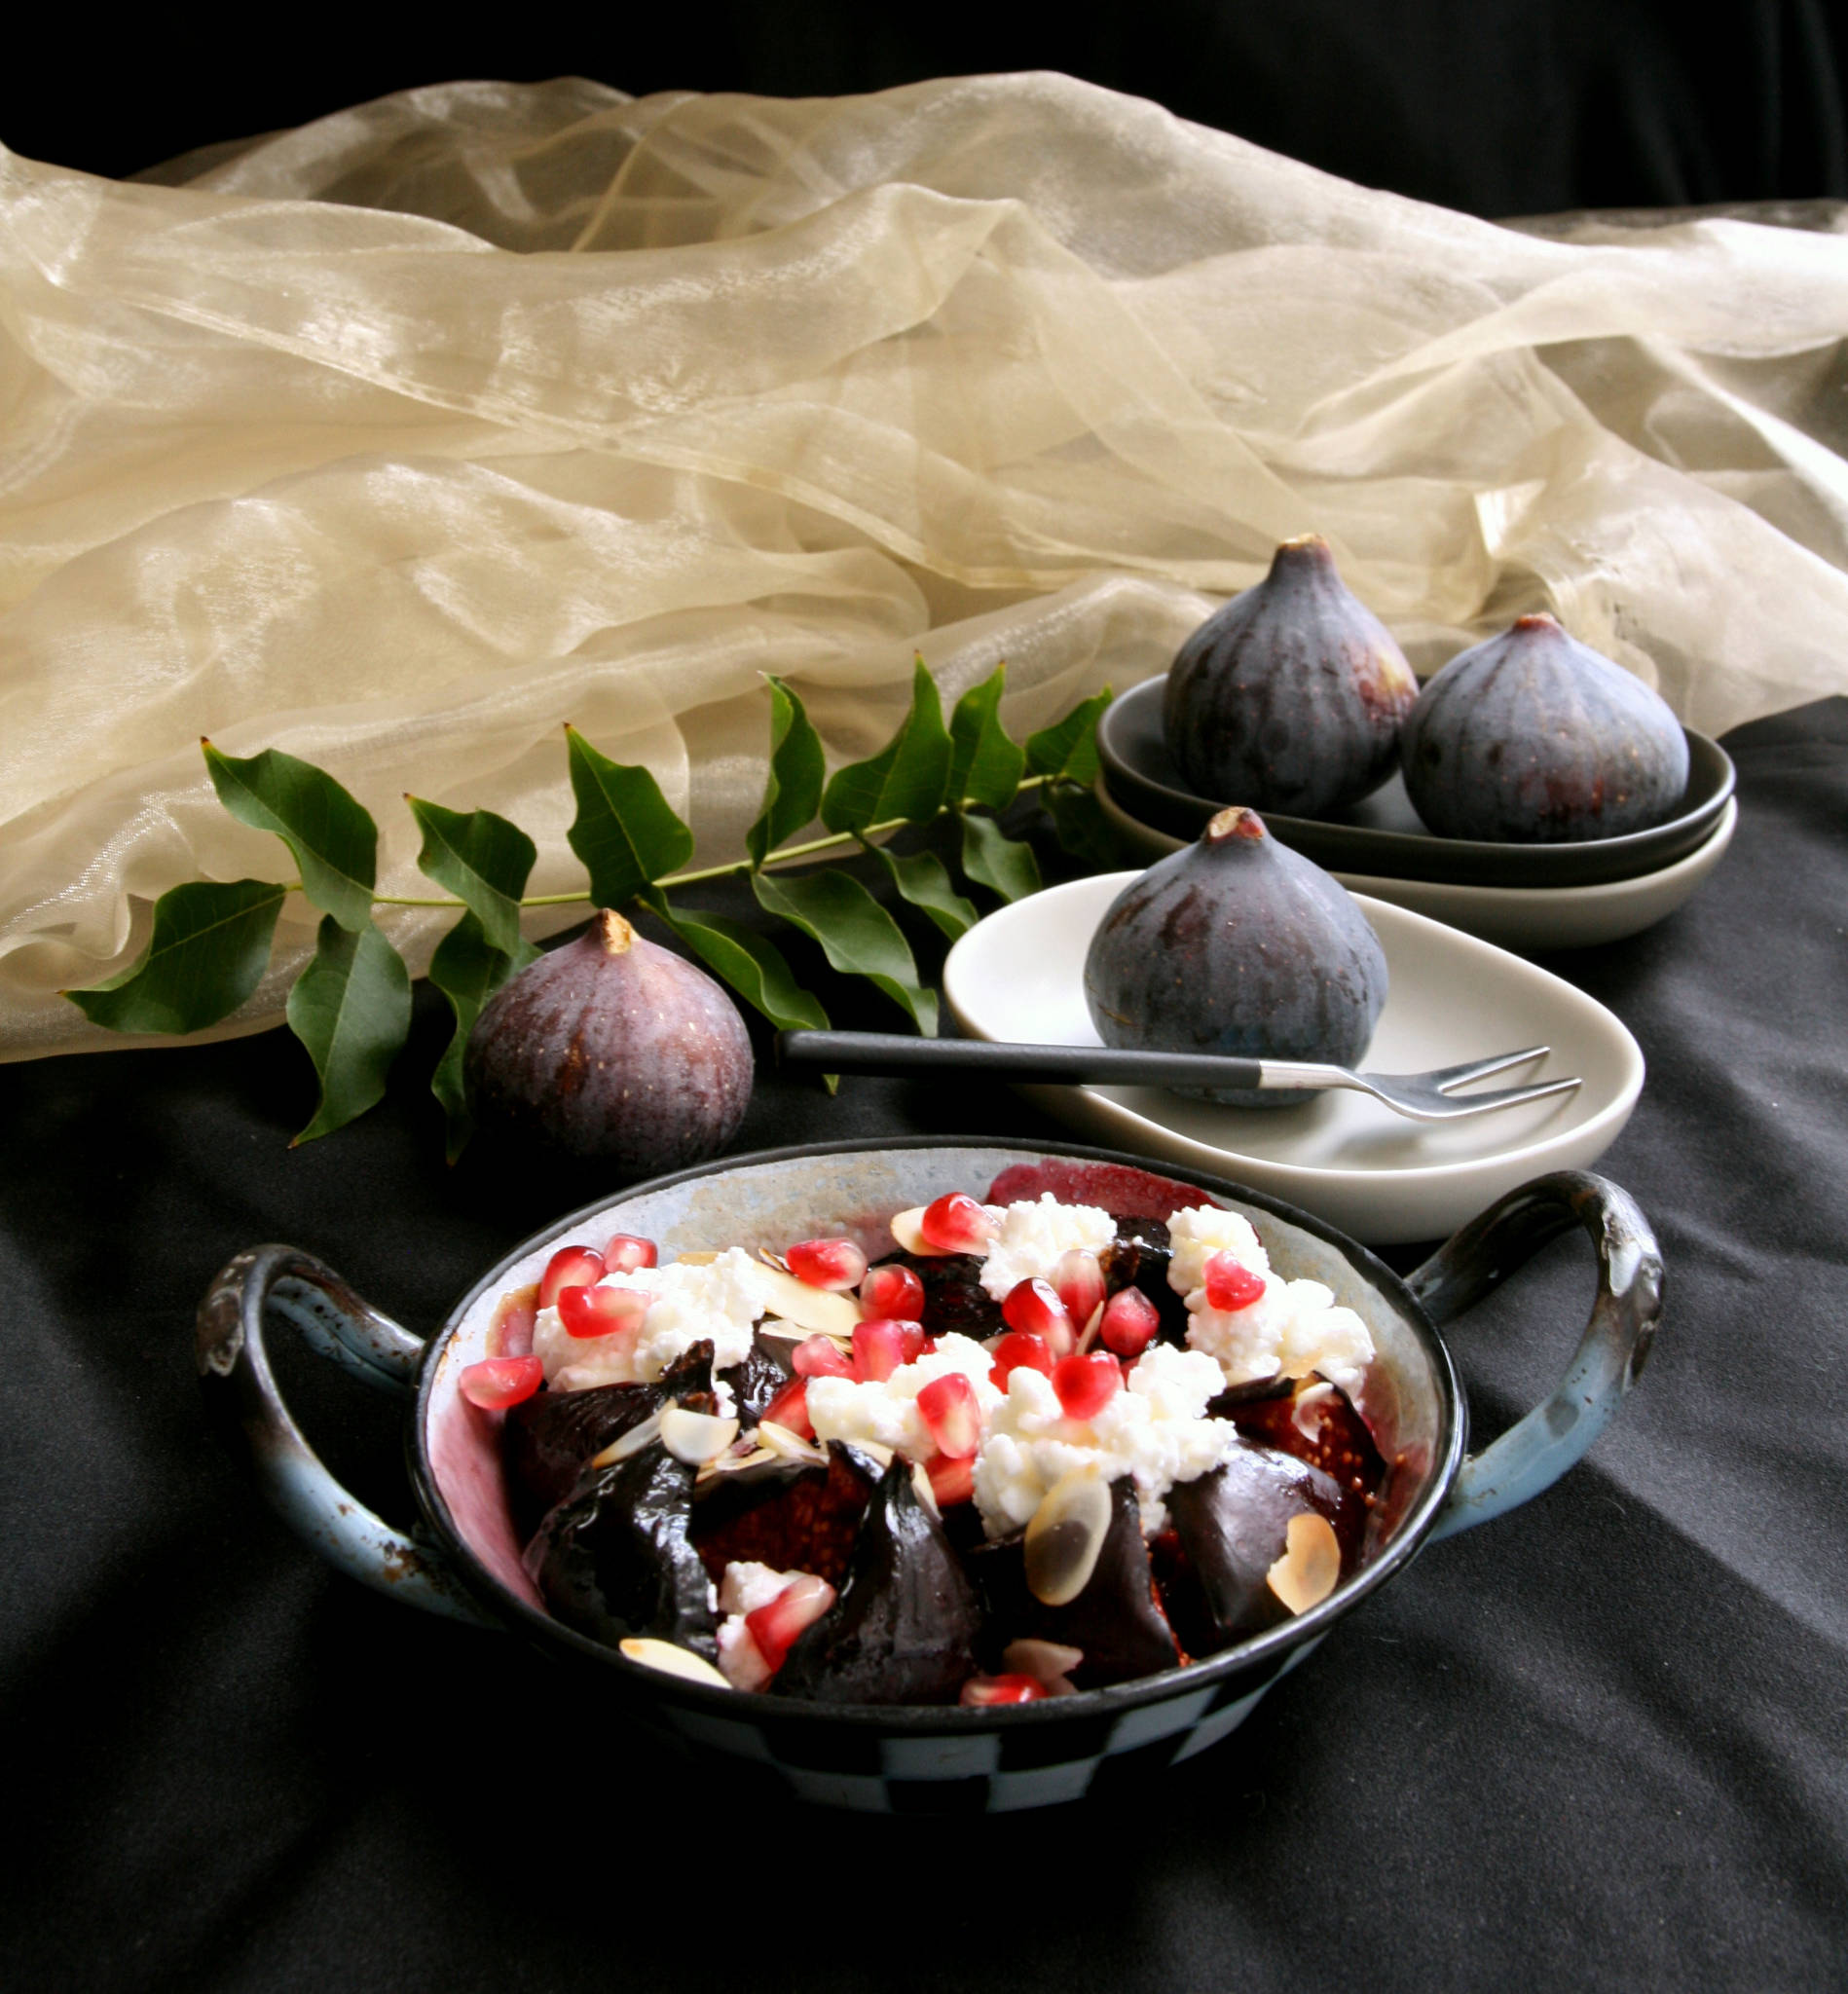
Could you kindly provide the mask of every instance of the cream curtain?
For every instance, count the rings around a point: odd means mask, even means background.
[[[1515,231],[1359,188],[1072,79],[1033,74],[934,83],[848,100],[624,94],[584,81],[421,89],[123,185],[0,155],[0,1057],[113,1045],[55,993],[128,961],[158,893],[186,877],[279,876],[280,849],[217,807],[197,750],[202,733],[236,755],[276,744],[328,766],[381,821],[383,892],[424,891],[402,791],[513,816],[541,845],[535,893],[574,886],[561,724],[654,770],[710,862],[737,855],[761,784],[766,671],[798,685],[835,757],[867,753],[900,717],[915,649],[952,697],[1006,658],[1011,725],[1039,725],[1087,690],[1158,673],[1215,598],[1252,582],[1283,535],[1327,533],[1350,586],[1391,623],[1422,670],[1533,607],[1627,663],[1705,731],[1848,686],[1847,239],[1735,220]],[[269,1023],[313,940],[308,908],[279,927],[277,972],[228,1030]],[[408,911],[385,924],[419,968],[439,926]]]

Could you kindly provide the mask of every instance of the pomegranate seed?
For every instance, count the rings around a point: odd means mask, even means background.
[[[940,1512],[952,1506],[972,1500],[974,1496],[975,1459],[973,1455],[958,1459],[949,1459],[941,1455],[932,1457],[924,1465]]]
[[[1063,1254],[1053,1270],[1052,1284],[1074,1326],[1082,1330],[1105,1299],[1105,1281],[1097,1255],[1086,1249],[1074,1247]]]
[[[916,1401],[919,1412],[941,1455],[953,1460],[973,1457],[979,1443],[981,1422],[979,1408],[971,1380],[961,1372],[951,1372],[934,1380],[920,1389]]]
[[[1040,1336],[1056,1357],[1072,1351],[1076,1339],[1072,1316],[1067,1311],[1055,1289],[1044,1279],[1028,1278],[1015,1285],[1002,1304],[1002,1316],[1012,1329]]]
[[[913,1269],[894,1264],[887,1264],[869,1269],[858,1291],[866,1316],[916,1321],[921,1319],[925,1297],[922,1281]]]
[[[968,1680],[962,1687],[959,1700],[962,1707],[988,1707],[1022,1704],[1043,1699],[1049,1694],[1046,1687],[1032,1677],[1024,1674],[1010,1674],[993,1677],[977,1676]]]
[[[884,1382],[906,1361],[904,1349],[905,1332],[914,1326],[884,1319],[874,1319],[857,1324],[852,1336],[854,1377],[860,1382]]]
[[[518,1404],[536,1394],[543,1381],[543,1363],[538,1356],[533,1354],[486,1359],[462,1368],[459,1382],[461,1392],[470,1403],[489,1411]]]
[[[639,1327],[653,1298],[638,1291],[616,1287],[573,1285],[560,1289],[556,1303],[562,1325],[573,1339],[593,1339]]]
[[[902,1321],[901,1326],[902,1361],[906,1364],[914,1362],[920,1357],[935,1351],[936,1342],[921,1326]]]
[[[813,1440],[815,1436],[806,1402],[808,1379],[798,1375],[782,1388],[762,1411],[761,1420],[779,1426],[802,1439]]]
[[[1267,1284],[1263,1275],[1247,1268],[1230,1251],[1220,1251],[1211,1255],[1205,1263],[1203,1286],[1208,1307],[1221,1311],[1236,1311],[1250,1306],[1265,1293]]]
[[[791,1246],[784,1256],[790,1273],[808,1286],[835,1292],[853,1289],[868,1272],[865,1252],[851,1239],[837,1237],[802,1241]]]
[[[1098,1334],[1105,1348],[1120,1358],[1132,1359],[1140,1355],[1154,1339],[1160,1326],[1160,1313],[1155,1304],[1138,1289],[1130,1287],[1120,1291],[1105,1304]]]
[[[789,1650],[800,1634],[831,1607],[836,1597],[835,1588],[815,1574],[799,1573],[774,1600],[746,1615],[745,1625],[771,1674],[781,1667]]]
[[[611,1237],[603,1252],[606,1273],[623,1273],[654,1268],[658,1261],[657,1247],[653,1241],[635,1236],[619,1233]]]
[[[983,1253],[997,1231],[996,1223],[979,1202],[964,1193],[950,1193],[939,1198],[925,1208],[918,1223],[921,1234],[929,1244],[943,1253]]]
[[[1016,1368],[1029,1368],[1051,1378],[1054,1365],[1054,1356],[1044,1338],[1025,1331],[1013,1331],[1001,1338],[992,1348],[991,1382],[1006,1391],[1011,1373]]]
[[[1122,1367],[1115,1356],[1106,1351],[1094,1350],[1087,1353],[1067,1355],[1056,1362],[1051,1376],[1064,1415],[1083,1422],[1094,1418],[1123,1385]]]
[[[538,1302],[541,1309],[555,1306],[560,1290],[569,1285],[590,1286],[600,1280],[606,1270],[602,1256],[580,1243],[559,1249],[549,1260],[539,1286]]]
[[[822,1376],[854,1379],[856,1375],[853,1362],[832,1338],[818,1334],[795,1346],[792,1353],[792,1364],[796,1375],[804,1378]]]

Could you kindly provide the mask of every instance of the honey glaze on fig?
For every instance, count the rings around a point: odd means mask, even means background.
[[[604,1645],[669,1667],[678,1655],[721,1667],[713,1682],[819,1703],[978,1705],[1036,1699],[1131,1680],[1214,1653],[1308,1608],[1361,1564],[1387,1471],[1362,1417],[1342,1387],[1312,1373],[1227,1384],[1194,1422],[1216,1422],[1216,1465],[1172,1481],[1163,1512],[1146,1508],[1163,1487],[1099,1465],[1073,1468],[1041,1497],[1025,1528],[1000,1529],[991,1507],[978,1513],[970,1460],[903,1453],[851,1439],[815,1442],[799,1400],[789,1335],[755,1333],[749,1357],[715,1375],[712,1341],[696,1341],[651,1382],[541,1390],[500,1417],[509,1506],[525,1538],[525,1564],[549,1610]],[[1145,1199],[1111,1214],[1067,1211],[1062,1222],[1099,1227],[1109,1217],[1115,1237],[1096,1255],[1105,1296],[1135,1292],[1162,1312],[1153,1347],[1207,1357],[1186,1342],[1190,1317],[1168,1276],[1179,1236]],[[925,1299],[922,1322],[906,1328],[913,1361],[988,1326],[987,1349],[1020,1342],[981,1284],[980,1255],[895,1253],[877,1265],[915,1267]],[[1110,1404],[1134,1408],[1131,1358],[1118,1358],[1094,1339],[1107,1303],[1099,1300],[1074,1352],[1034,1366],[1033,1389],[1056,1391],[1079,1455],[1097,1444],[1089,1421]],[[1205,1202],[1182,1214],[1194,1257],[1239,1229],[1269,1266],[1247,1222]],[[690,1460],[675,1451],[676,1421],[724,1435]],[[1036,1212],[1030,1186],[991,1186],[989,1211]],[[869,1387],[892,1376],[884,1362],[841,1364]],[[1280,1276],[1253,1275],[1250,1288],[1275,1303]],[[940,1372],[973,1407],[967,1371]],[[995,1204],[1006,1189],[1027,1189],[1024,1203]]]

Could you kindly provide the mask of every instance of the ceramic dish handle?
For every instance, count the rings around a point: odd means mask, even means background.
[[[1643,1370],[1661,1313],[1664,1270],[1652,1232],[1637,1203],[1619,1187],[1589,1172],[1563,1171],[1536,1179],[1507,1195],[1466,1225],[1408,1278],[1408,1286],[1440,1327],[1461,1314],[1554,1237],[1577,1223],[1589,1235],[1598,1258],[1599,1283],[1592,1315],[1576,1351],[1556,1390],[1482,1452],[1465,1459],[1431,1534],[1433,1540],[1489,1520],[1537,1496],[1582,1458]]]
[[[265,1312],[273,1311],[294,1325],[312,1348],[375,1388],[409,1395],[425,1348],[418,1338],[366,1303],[325,1265],[299,1249],[273,1243],[239,1254],[220,1271],[201,1305],[196,1321],[196,1360],[210,1411],[260,1491],[299,1536],[336,1568],[401,1602],[486,1626],[496,1625],[431,1551],[368,1510],[338,1482],[314,1452],[282,1401],[265,1348]]]

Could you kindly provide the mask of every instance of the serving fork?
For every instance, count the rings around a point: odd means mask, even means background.
[[[1569,1092],[1581,1085],[1580,1076],[1567,1077],[1475,1093],[1459,1093],[1460,1089],[1548,1056],[1547,1045],[1512,1051],[1427,1072],[1405,1074],[1364,1073],[1335,1064],[1248,1058],[1218,1054],[818,1030],[781,1032],[777,1041],[778,1058],[785,1067],[898,1076],[953,1071],[987,1074],[999,1080],[1069,1084],[1146,1084],[1174,1089],[1225,1089],[1255,1091],[1349,1089],[1363,1092],[1401,1115],[1424,1122],[1448,1122],[1500,1110]]]

